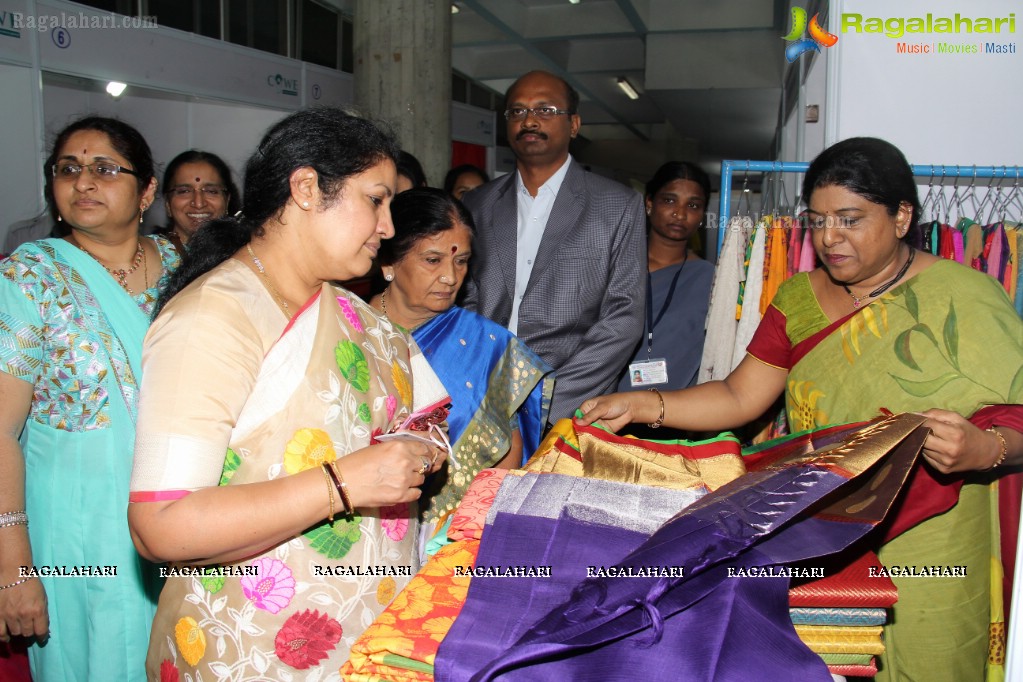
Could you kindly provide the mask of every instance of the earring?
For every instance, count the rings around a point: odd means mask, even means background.
[[[59,213],[58,216],[57,220],[58,222],[62,222],[62,217]]]
[[[394,281],[393,280],[393,273],[385,273],[384,275],[384,279],[388,282]]]
[[[141,205],[143,206],[140,206],[140,211],[139,224],[142,224],[144,219],[144,215],[145,211],[149,208],[145,205]]]
[[[304,201],[301,205],[305,208],[309,208],[309,203],[308,201]]]

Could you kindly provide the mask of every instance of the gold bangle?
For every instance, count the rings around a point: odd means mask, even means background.
[[[986,430],[993,433],[1000,441],[1001,450],[999,455],[994,464],[987,468],[988,471],[996,468],[1004,462],[1007,456],[1008,450],[1007,442],[1003,434],[1001,434],[995,427],[991,427]]]
[[[335,465],[335,462],[332,462],[327,465],[334,476],[334,483],[338,490],[347,516],[352,517],[355,513],[355,509],[352,503],[348,492],[347,485],[340,472]]]
[[[329,504],[328,522],[333,524],[334,520],[334,512],[335,508],[334,495],[334,485],[328,470],[328,465],[325,463],[321,465],[321,469],[327,483],[328,488]]]
[[[656,394],[660,404],[660,412],[659,416],[655,422],[646,424],[649,428],[656,429],[663,425],[665,414],[665,404],[662,395],[658,389],[654,388],[648,388],[647,390]]]

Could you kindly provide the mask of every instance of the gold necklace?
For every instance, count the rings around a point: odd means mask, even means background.
[[[145,255],[140,238],[137,242],[137,246],[132,265],[127,269],[115,269],[107,267],[97,256],[86,249],[79,243],[72,233],[70,236],[75,246],[90,256],[115,278],[119,284],[129,295],[134,296],[134,291],[127,285],[127,277],[135,272],[139,266],[145,263]],[[148,286],[148,275],[147,270],[144,272],[146,288]]]
[[[385,288],[381,293],[381,306],[384,317],[388,317],[387,311],[386,300],[386,295],[388,288]]]
[[[259,258],[254,253],[249,244],[245,245],[248,252],[259,272],[264,279],[268,287],[280,306],[281,306],[290,321],[291,315],[289,305],[274,285]]]

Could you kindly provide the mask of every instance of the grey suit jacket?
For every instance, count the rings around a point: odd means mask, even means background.
[[[645,314],[646,240],[644,210],[641,195],[619,183],[587,172],[573,159],[553,205],[519,311],[518,336],[554,369],[556,379],[550,421],[571,416],[584,399],[612,391],[642,334]],[[507,327],[512,309],[516,269],[517,202],[514,172],[467,193],[463,200],[472,213],[477,231],[463,305]]]

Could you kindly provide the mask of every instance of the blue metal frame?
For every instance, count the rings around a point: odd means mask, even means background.
[[[722,166],[720,192],[720,207],[717,242],[717,253],[720,253],[727,225],[730,218],[730,209],[732,185],[732,175],[736,172],[784,172],[805,173],[809,166],[809,162],[787,162],[728,160],[722,160]],[[1021,175],[1021,168],[1017,166],[928,165],[912,165],[913,176],[936,178],[967,177],[981,179],[1013,177],[1019,179]]]

